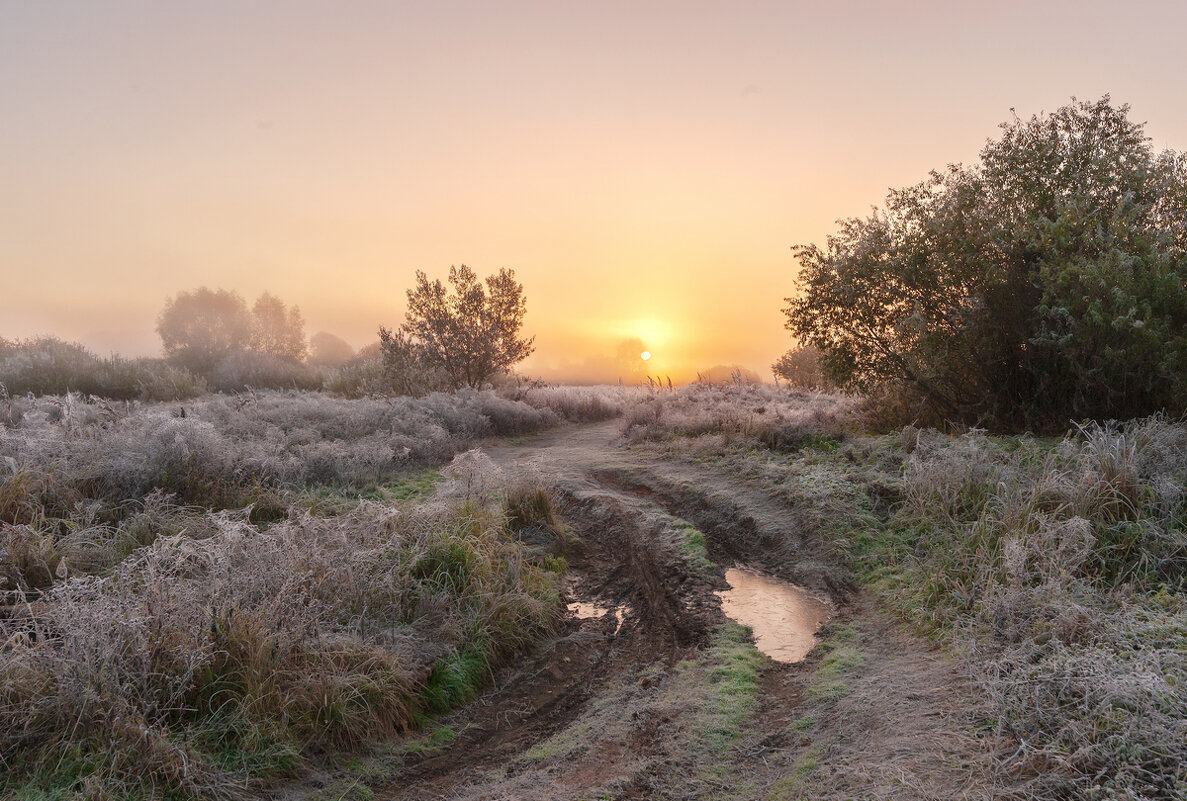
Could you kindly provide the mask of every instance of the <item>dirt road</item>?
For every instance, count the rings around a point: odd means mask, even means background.
[[[877,609],[874,600],[827,559],[828,545],[801,534],[797,510],[743,480],[648,449],[623,447],[617,422],[560,429],[516,445],[492,444],[485,451],[505,470],[536,470],[555,486],[576,541],[567,547],[572,597],[595,609],[590,617],[573,617],[564,633],[539,648],[477,701],[447,718],[438,744],[404,757],[395,777],[376,797],[388,799],[736,799],[861,798],[942,799],[994,797],[985,771],[987,742],[971,711],[977,704],[955,665]],[[715,591],[725,589],[724,569],[741,563],[829,595],[839,610],[806,662],[790,665],[773,662],[757,652],[747,636],[723,615]],[[708,560],[689,544],[693,527],[703,533]]]

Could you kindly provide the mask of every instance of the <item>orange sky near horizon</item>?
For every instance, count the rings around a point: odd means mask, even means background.
[[[797,273],[790,245],[823,241],[840,217],[865,214],[890,188],[910,184],[950,162],[970,162],[1014,107],[1022,116],[1105,94],[1131,105],[1158,148],[1187,149],[1185,94],[1187,5],[1175,2],[899,3],[533,2],[82,2],[0,4],[0,338],[54,334],[103,352],[156,355],[155,317],[169,295],[203,285],[235,289],[250,301],[265,289],[302,308],[309,333],[327,330],[358,346],[374,341],[377,326],[398,324],[416,269],[444,278],[450,265],[466,263],[481,275],[513,267],[529,298],[525,332],[536,336],[537,350],[521,372],[557,380],[628,379],[618,352],[636,339],[653,354],[646,370],[680,382],[715,364],[739,364],[769,379],[771,362],[790,345],[780,310]]]

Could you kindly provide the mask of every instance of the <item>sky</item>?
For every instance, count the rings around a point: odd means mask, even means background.
[[[520,371],[553,380],[614,381],[630,367],[618,355],[640,345],[653,354],[647,370],[680,382],[713,365],[736,364],[770,378],[769,365],[793,343],[783,328],[783,298],[796,292],[793,245],[824,241],[839,218],[866,214],[891,188],[913,184],[947,163],[971,162],[1014,108],[1021,117],[1108,93],[1146,125],[1156,148],[1187,149],[1186,3],[1178,2],[645,2],[304,2],[300,0],[171,2],[0,2],[0,338],[51,334],[84,343],[101,354],[157,355],[155,319],[168,297],[201,286],[234,289],[250,301],[265,290],[301,307],[309,335],[324,329],[359,347],[375,340],[377,327],[399,325],[416,269],[443,279],[452,265],[465,263],[481,275],[512,267],[529,300],[524,332],[536,336],[536,351]]]

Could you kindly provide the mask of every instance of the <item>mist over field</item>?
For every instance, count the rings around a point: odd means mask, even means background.
[[[540,341],[525,371],[549,380],[617,381],[616,351],[626,339],[644,339],[658,373],[683,382],[713,364],[737,364],[761,375],[789,345],[777,301],[794,290],[793,244],[822,243],[839,218],[861,214],[886,194],[950,163],[971,162],[1013,107],[1023,116],[1110,93],[1145,121],[1158,150],[1187,142],[1187,111],[1179,101],[1183,8],[1173,2],[1143,2],[1129,15],[1106,3],[1000,4],[991,10],[940,3],[828,6],[761,2],[730,10],[707,4],[440,3],[422,7],[368,3],[350,11],[318,5],[203,3],[199,8],[144,8],[78,1],[54,4],[5,4],[0,10],[0,99],[7,114],[0,140],[0,336],[12,339],[51,335],[131,358],[160,356],[154,321],[167,297],[203,286],[235,291],[251,301],[267,290],[302,310],[309,334],[328,331],[360,349],[402,319],[404,296],[417,268],[437,277],[463,262],[482,273],[515,268],[532,301],[526,326]]]
[[[1185,801],[1187,792],[1187,110],[1182,101],[1187,11],[1179,2],[873,3],[542,2],[129,4],[0,4],[0,718],[0,801],[390,801],[515,799]]]

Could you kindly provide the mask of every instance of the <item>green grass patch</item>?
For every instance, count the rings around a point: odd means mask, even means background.
[[[540,567],[546,571],[558,574],[562,574],[566,572],[568,568],[568,562],[565,556],[561,555],[546,555],[540,561]]]
[[[411,755],[411,754],[424,755],[435,753],[443,749],[456,739],[457,733],[452,727],[445,725],[435,725],[422,736],[407,743],[400,749],[402,754]]]
[[[683,524],[679,530],[681,546],[685,553],[689,555],[697,566],[706,569],[711,569],[716,566],[708,557],[707,545],[705,535],[694,526],[690,524]]]
[[[841,446],[841,442],[837,437],[824,434],[810,433],[804,438],[802,448],[805,450],[817,451],[823,453],[835,453],[839,451]]]
[[[847,681],[851,673],[866,661],[866,655],[861,646],[861,634],[854,624],[835,627],[823,637],[818,647],[824,654],[809,687],[809,696],[818,701],[835,701],[848,695],[850,691]]]
[[[486,655],[476,648],[469,648],[440,660],[430,673],[425,685],[422,696],[423,707],[429,713],[442,714],[474,698],[487,681],[491,671]]]
[[[813,796],[807,793],[806,781],[819,765],[818,751],[813,750],[798,757],[794,768],[791,774],[780,779],[772,785],[766,797],[766,801],[807,801]]]
[[[770,660],[757,650],[751,640],[751,629],[733,622],[719,628],[706,654],[696,661],[681,663],[687,669],[703,673],[701,690],[703,697],[692,729],[695,748],[701,753],[701,773],[707,777],[719,780],[729,773],[733,749],[744,736],[746,723],[754,713],[759,695],[759,672]]]
[[[436,469],[429,468],[421,471],[411,476],[374,488],[376,496],[370,499],[386,502],[402,503],[425,498],[432,494],[438,482],[442,481],[442,474]]]

